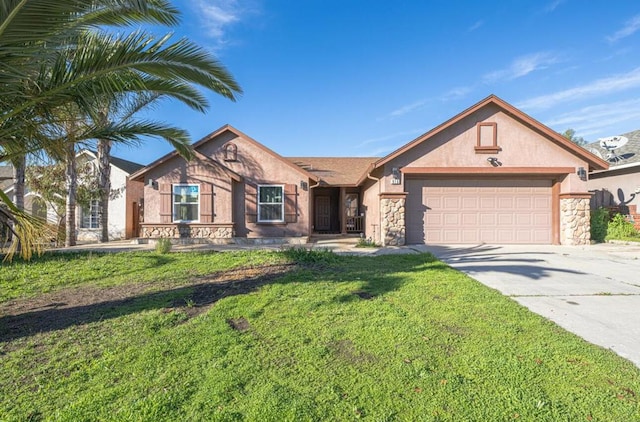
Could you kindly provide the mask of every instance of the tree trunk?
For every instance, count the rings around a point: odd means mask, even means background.
[[[110,180],[110,161],[111,141],[107,140],[98,140],[98,149],[97,153],[98,165],[98,179],[100,194],[100,212],[101,242],[109,242],[109,219],[108,210],[111,187]]]
[[[25,181],[26,159],[26,155],[23,154],[13,160],[12,159],[13,169],[13,176],[14,194],[13,201],[15,206],[20,210],[24,210]],[[12,236],[12,242],[17,245],[17,250],[21,249],[19,236]]]
[[[25,181],[26,156],[21,154],[19,157],[12,161],[13,167],[14,200],[15,206],[21,210],[24,210]]]
[[[76,245],[76,207],[77,203],[76,199],[77,189],[77,176],[75,150],[75,143],[71,142],[68,142],[66,153],[66,169],[65,173],[67,189],[66,208],[66,227],[65,246],[68,247]]]

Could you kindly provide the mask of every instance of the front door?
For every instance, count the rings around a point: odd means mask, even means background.
[[[315,196],[315,231],[321,232],[322,231],[331,231],[331,200],[330,196]]]

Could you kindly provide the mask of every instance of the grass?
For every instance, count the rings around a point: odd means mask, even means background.
[[[28,273],[39,278],[37,287],[19,280],[12,297],[28,297],[56,287],[60,264],[76,277],[73,282],[61,280],[67,287],[93,283],[101,286],[136,282],[145,272],[154,272],[147,277],[184,281],[186,268],[198,273],[243,265],[296,260],[305,264],[250,293],[228,296],[192,319],[186,307],[174,307],[153,296],[146,306],[112,317],[49,332],[36,333],[0,343],[0,420],[181,420],[226,421],[245,420],[280,421],[350,420],[399,421],[429,420],[626,421],[640,420],[640,370],[611,352],[588,343],[427,255],[355,257],[295,251],[282,253],[214,254],[169,254],[171,261],[155,267],[156,255],[132,254],[100,256],[66,255],[62,265],[50,256],[32,263],[1,264],[1,274]],[[93,273],[91,259],[101,263]]]
[[[277,254],[265,252],[191,253],[164,254],[144,252],[109,254],[89,252],[79,253],[48,253],[29,262],[16,259],[12,262],[3,262],[0,267],[0,303],[10,299],[29,297],[66,288],[86,286],[105,287],[135,283],[164,281],[181,283],[199,276],[240,267],[270,263],[284,262],[286,258]]]

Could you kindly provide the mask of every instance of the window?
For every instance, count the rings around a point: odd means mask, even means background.
[[[284,221],[284,186],[258,186],[258,221],[263,222],[280,222]]]
[[[99,200],[91,200],[88,206],[83,206],[81,210],[81,215],[80,228],[89,229],[96,229],[100,228],[100,205]]]
[[[200,194],[199,185],[190,185],[183,184],[179,185],[173,185],[173,221],[178,222],[194,222],[199,220],[199,206]]]

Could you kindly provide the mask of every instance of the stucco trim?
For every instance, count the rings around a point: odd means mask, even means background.
[[[379,195],[381,199],[400,199],[405,198],[408,194],[408,192],[383,192],[385,193],[380,193]]]
[[[587,192],[571,192],[567,193],[560,193],[559,196],[560,199],[578,198],[583,199],[590,199],[592,195],[591,193]]]
[[[148,227],[152,226],[159,227],[171,227],[180,225],[181,226],[208,227],[217,227],[227,228],[235,226],[233,222],[229,223],[205,223],[197,222],[183,223],[176,222],[172,223],[140,223],[140,227]]]
[[[575,172],[575,167],[404,167],[400,170],[406,175],[430,174],[447,175],[482,174],[488,176],[492,175],[527,174],[552,175],[565,175]]]
[[[560,245],[560,196],[561,182],[555,178],[552,183],[552,204],[551,202],[552,210],[552,243],[555,245]]]
[[[562,135],[554,131],[498,97],[492,94],[474,105],[403,146],[384,157],[374,163],[374,168],[380,167],[408,151],[417,145],[429,139],[445,130],[458,122],[490,104],[496,105],[509,115],[542,134],[548,139],[577,156],[588,162],[590,171],[597,170],[604,170],[609,168],[609,163],[563,137]]]

